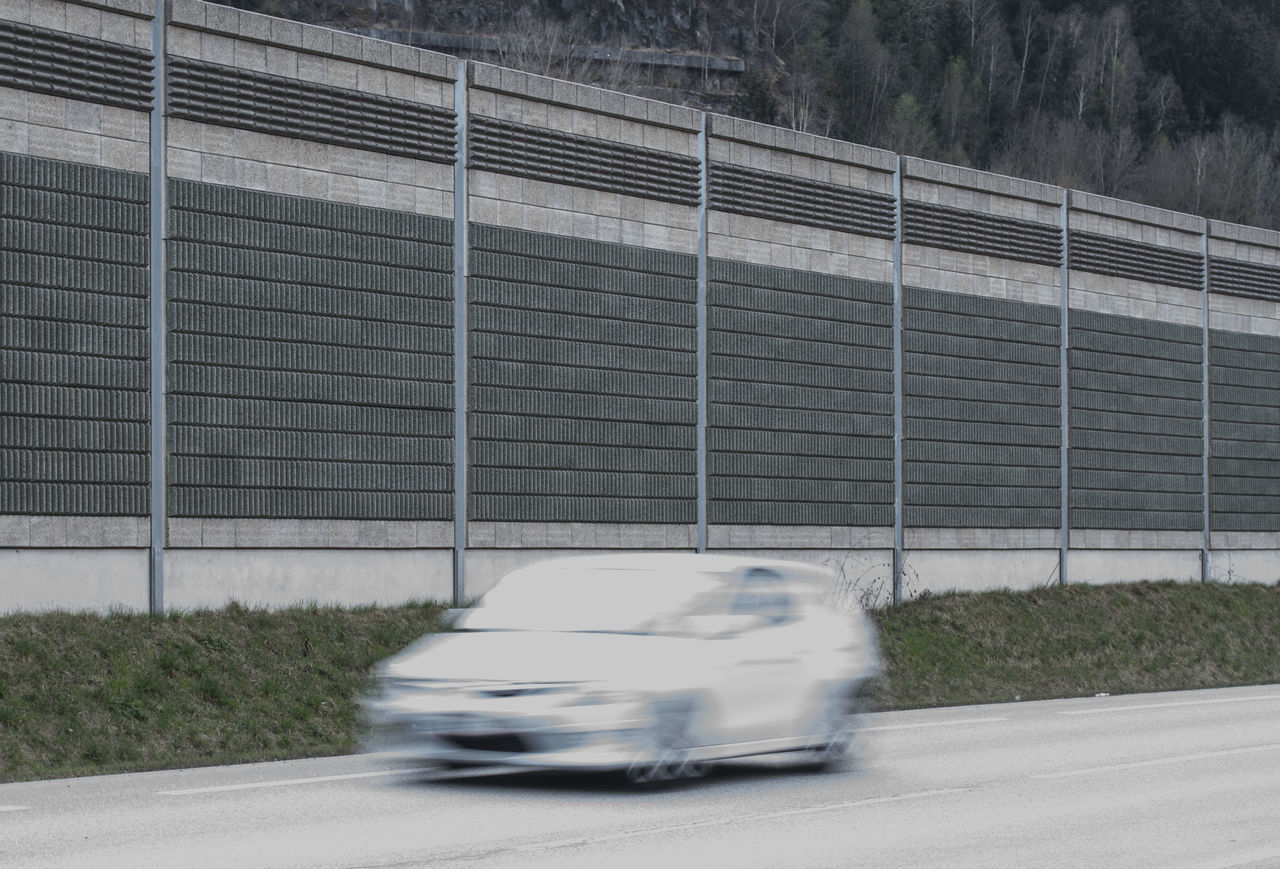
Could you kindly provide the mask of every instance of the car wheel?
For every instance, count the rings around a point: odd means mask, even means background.
[[[694,730],[698,705],[694,698],[668,698],[652,703],[649,723],[642,738],[642,755],[624,770],[626,781],[634,785],[650,785],[684,779],[695,778],[705,774],[705,764],[694,760],[691,755],[695,747]]]
[[[832,771],[846,768],[854,762],[858,753],[861,716],[873,710],[874,704],[864,684],[838,686],[828,692],[823,701],[823,710],[819,718],[816,741],[810,751],[811,756],[806,766],[816,771]]]

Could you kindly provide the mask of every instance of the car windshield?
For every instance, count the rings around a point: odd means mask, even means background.
[[[459,625],[464,630],[522,630],[575,632],[678,633],[673,622],[693,608],[698,600],[721,586],[716,577],[698,573],[619,568],[615,569],[559,567],[545,570],[529,569],[507,575]]]

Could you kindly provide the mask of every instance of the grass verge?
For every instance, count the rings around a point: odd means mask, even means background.
[[[908,708],[1191,689],[1280,682],[1280,586],[1142,583],[1116,585],[1051,587],[1022,592],[1005,591],[930,596],[876,612],[886,664],[886,676],[879,688],[880,708]]]
[[[346,753],[357,748],[358,714],[355,699],[365,686],[373,665],[426,632],[443,629],[441,605],[426,604],[384,609],[349,610],[309,607],[272,612],[233,605],[226,609],[155,617],[137,614],[22,614],[0,617],[0,782]]]
[[[358,746],[357,698],[374,664],[422,634],[443,628],[441,605],[422,604],[384,609],[347,610],[313,607],[271,612],[240,607],[158,617],[130,614],[23,614],[0,617],[0,782],[345,753]],[[1280,682],[1280,587],[1143,583],[931,596],[877,612],[888,672],[878,690],[881,708],[903,708]]]

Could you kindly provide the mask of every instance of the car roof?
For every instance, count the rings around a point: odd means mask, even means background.
[[[516,572],[553,570],[563,568],[579,570],[612,570],[682,572],[709,574],[737,574],[747,569],[755,568],[776,570],[789,578],[813,582],[829,582],[833,575],[825,568],[802,562],[737,555],[700,553],[649,552],[633,552],[602,555],[568,556],[541,561],[521,569]]]

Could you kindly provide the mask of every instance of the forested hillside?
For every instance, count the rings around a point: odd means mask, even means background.
[[[1280,136],[1280,0],[680,0],[234,0],[235,6],[409,40],[428,33],[449,51],[439,34],[482,38],[484,58],[536,72],[645,93],[855,142],[1237,222],[1280,228]],[[740,60],[742,71],[703,80],[636,62],[618,49],[654,49],[683,56],[686,68],[699,57]],[[600,62],[601,48],[622,62]]]

